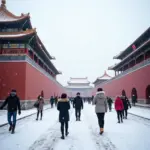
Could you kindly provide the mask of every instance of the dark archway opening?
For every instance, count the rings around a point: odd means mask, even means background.
[[[131,94],[132,102],[135,102],[136,104],[138,97],[138,96],[136,88],[133,88]]]
[[[148,85],[146,89],[146,103],[149,104],[150,104],[150,85]]]

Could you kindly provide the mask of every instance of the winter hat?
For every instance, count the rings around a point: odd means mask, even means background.
[[[16,92],[14,93],[18,92],[14,89],[12,89],[11,92]]]
[[[77,94],[78,95],[80,95],[79,91]]]
[[[12,89],[10,94],[12,95],[10,96],[15,96],[16,94],[16,90],[14,89]]]

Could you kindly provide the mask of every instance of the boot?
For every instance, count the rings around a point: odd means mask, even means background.
[[[12,130],[11,134],[14,134],[15,132],[15,125],[12,126]]]
[[[104,131],[104,129],[102,128],[100,128],[100,135],[102,135]]]
[[[65,133],[67,137],[69,133],[67,128]]]
[[[70,135],[69,134],[68,130],[66,133],[66,136]]]
[[[120,123],[120,120],[117,122]]]
[[[63,134],[61,137],[61,139],[63,139],[64,141],[65,138]]]
[[[36,121],[38,121],[38,118],[36,118]]]
[[[64,134],[64,130],[65,129],[61,128],[61,132],[62,134],[61,139],[65,139]]]
[[[120,121],[123,123],[123,120]]]
[[[12,129],[12,125],[10,125],[9,130],[10,132]]]

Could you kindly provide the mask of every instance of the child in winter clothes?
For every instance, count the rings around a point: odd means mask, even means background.
[[[124,108],[123,102],[122,101],[120,97],[118,95],[115,101],[115,110],[117,111],[118,123],[120,123],[120,121],[123,122],[122,112]]]

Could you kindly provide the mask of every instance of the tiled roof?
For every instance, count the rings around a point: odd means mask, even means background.
[[[108,80],[112,78],[112,77],[108,75],[106,71],[105,71],[103,76],[102,74],[102,76],[97,78],[93,83],[94,84],[99,81],[102,80]]]
[[[104,80],[108,80],[112,78],[112,77],[108,75],[106,71],[105,71],[103,76],[99,77],[98,79]]]
[[[24,36],[36,33],[36,30],[34,29],[29,29],[29,30],[18,32],[0,32],[0,38],[4,38],[2,39],[8,38],[10,38],[13,37],[11,38],[16,37],[14,38],[19,37],[24,37]]]
[[[89,82],[87,77],[85,78],[70,78],[70,81],[67,83],[72,84],[89,84],[91,82]]]
[[[5,4],[2,3],[0,9],[0,22],[11,22],[21,20],[25,18],[29,17],[29,14],[21,14],[21,16],[17,16],[13,14],[9,11],[7,9],[5,5]]]
[[[66,88],[71,89],[71,88],[74,89],[72,88],[77,89],[83,89],[94,88],[91,86],[66,86]]]

